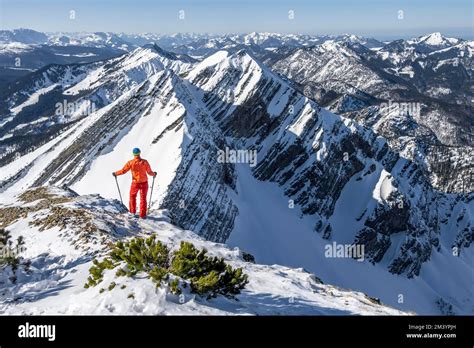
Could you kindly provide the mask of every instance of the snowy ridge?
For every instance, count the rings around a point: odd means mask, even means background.
[[[97,195],[78,196],[73,192],[57,188],[48,188],[46,193],[50,199],[63,199],[63,201],[47,208],[30,212],[26,218],[11,223],[6,226],[14,239],[20,236],[24,237],[26,251],[24,255],[31,263],[29,272],[19,271],[15,284],[8,279],[9,269],[3,269],[0,275],[1,290],[0,295],[0,312],[4,315],[84,314],[199,315],[343,315],[351,314],[368,315],[402,315],[407,314],[384,305],[362,293],[350,291],[322,283],[318,278],[302,269],[293,269],[277,265],[262,265],[246,262],[242,258],[242,252],[237,248],[231,249],[224,245],[206,241],[190,231],[185,231],[169,223],[169,218],[160,211],[154,212],[147,221],[136,220],[130,217],[122,205],[114,200],[106,200]],[[109,243],[139,236],[148,236],[153,233],[172,249],[178,248],[180,241],[189,241],[199,248],[206,248],[211,255],[222,257],[234,267],[242,267],[249,278],[249,284],[236,299],[228,299],[220,296],[215,299],[208,300],[187,292],[182,302],[165,287],[158,288],[150,279],[138,276],[133,278],[124,277],[116,278],[113,271],[105,271],[103,287],[114,281],[117,285],[113,289],[100,293],[100,286],[84,289],[93,258],[107,255]],[[62,228],[53,225],[45,228],[31,224],[36,220],[54,215],[53,206],[74,211],[85,219],[93,219],[87,233],[80,222],[68,223]],[[25,206],[22,200],[11,196],[8,206],[0,205],[0,213],[9,208]],[[42,202],[41,198],[27,204],[31,207]],[[64,216],[64,222],[71,218]]]
[[[458,44],[461,40],[460,39],[444,37],[440,32],[435,32],[428,35],[422,36],[418,38],[406,41],[411,44],[422,44],[437,47],[435,48],[451,46]]]
[[[182,61],[179,56],[174,56],[166,55],[164,51],[154,46],[146,46],[148,47],[138,48],[128,54],[113,60],[108,64],[102,66],[93,72],[79,83],[66,90],[64,94],[73,95],[78,94],[82,91],[93,90],[102,87],[105,89],[105,96],[110,101],[114,100],[131,88],[135,87],[139,84],[158,72],[169,69],[177,73],[188,71],[193,66],[190,62],[193,60],[189,58],[187,62]]]
[[[34,73],[30,79],[25,80],[25,84],[18,83],[12,88],[5,91],[4,98],[8,106],[3,117],[0,138],[11,140],[4,156],[6,162],[11,161],[13,152],[24,153],[29,146],[25,145],[23,138],[24,134],[35,135],[40,139],[50,135],[49,131],[56,128],[60,131],[66,129],[73,123],[118,99],[132,89],[136,88],[152,76],[164,70],[171,70],[180,73],[187,71],[194,65],[194,59],[181,55],[174,55],[164,51],[155,46],[148,46],[143,48],[139,48],[126,55],[107,61],[87,64],[59,65],[53,65]],[[37,109],[42,111],[39,113],[31,112]],[[33,127],[34,122],[38,123]]]
[[[369,93],[375,96],[381,97],[387,90],[394,89],[400,89],[405,87],[388,82],[375,71],[366,65],[365,57],[355,50],[354,46],[332,41],[327,41],[322,44],[309,48],[298,49],[291,55],[279,61],[272,66],[273,69],[293,80],[299,83],[319,85],[328,90],[332,90],[341,93],[345,92],[349,86],[360,93]],[[368,50],[364,51],[369,55],[371,55]]]
[[[307,48],[300,48],[272,63],[272,69],[296,82],[299,90],[333,112],[355,120],[386,138],[393,149],[418,164],[436,187],[445,192],[460,192],[473,191],[472,181],[463,179],[472,175],[472,168],[466,165],[472,152],[471,96],[472,92],[472,42],[461,40],[448,40],[446,48],[432,47],[424,48],[414,40],[396,40],[376,50],[369,50],[357,44],[328,41],[322,44]],[[451,151],[457,155],[449,156],[450,160],[438,165],[444,153]]]

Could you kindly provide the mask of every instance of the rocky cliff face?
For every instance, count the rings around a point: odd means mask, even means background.
[[[443,45],[428,45],[425,40],[397,41],[376,50],[370,50],[359,44],[328,41],[310,48],[300,48],[273,63],[271,68],[295,82],[298,89],[310,98],[314,99],[334,113],[353,119],[370,128],[388,140],[391,147],[417,164],[435,187],[445,192],[472,192],[474,181],[465,179],[472,176],[472,167],[467,164],[472,152],[472,104],[465,99],[472,82],[472,43],[444,38]],[[461,96],[459,100],[453,99],[455,95]],[[450,175],[446,174],[449,168]]]
[[[332,228],[330,220],[341,193],[353,179],[363,181],[365,176],[381,175],[382,185],[389,185],[387,196],[379,199],[373,209],[365,211],[359,219],[364,225],[353,241],[367,241],[371,261],[376,262],[381,260],[391,243],[388,238],[391,234],[402,233],[406,235],[406,240],[392,258],[388,267],[391,272],[399,274],[405,273],[410,277],[418,275],[422,264],[430,258],[431,253],[439,244],[438,236],[442,229],[438,224],[438,220],[444,218],[448,212],[439,209],[440,205],[448,204],[451,198],[437,193],[416,164],[400,156],[390,149],[389,145],[375,134],[351,121],[338,117],[320,109],[316,104],[298,93],[282,80],[273,75],[251,57],[241,51],[211,64],[206,60],[189,73],[186,79],[202,90],[204,108],[213,118],[231,146],[240,146],[258,151],[258,164],[252,171],[257,179],[276,182],[282,187],[286,195],[301,207],[301,213],[314,216],[314,229],[330,240]],[[381,172],[391,173],[390,184],[385,183]],[[372,187],[376,195],[381,195],[382,187]],[[193,215],[181,215],[182,220],[193,220]],[[230,94],[232,102],[225,100]],[[460,207],[465,203],[461,198]]]

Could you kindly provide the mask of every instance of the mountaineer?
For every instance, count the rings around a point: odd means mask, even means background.
[[[125,174],[131,169],[132,177],[132,182],[130,190],[129,211],[136,216],[136,199],[138,191],[140,191],[140,207],[139,218],[146,218],[147,212],[148,175],[155,177],[157,173],[152,171],[148,161],[140,157],[141,152],[139,148],[134,148],[132,151],[134,158],[126,163],[124,167],[120,170],[112,173],[114,177]]]

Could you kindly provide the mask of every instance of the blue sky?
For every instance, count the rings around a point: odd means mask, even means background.
[[[29,28],[41,31],[105,31],[135,33],[142,32],[171,33],[178,32],[239,33],[257,31],[265,31],[285,33],[332,34],[351,33],[379,38],[392,38],[416,36],[436,31],[449,35],[469,38],[473,38],[473,0],[93,0],[0,0],[0,29]],[[71,9],[75,11],[75,19],[69,19]],[[294,19],[289,19],[289,11],[294,11]],[[184,19],[179,18],[180,10],[184,11]],[[403,13],[403,19],[398,18],[400,9]]]

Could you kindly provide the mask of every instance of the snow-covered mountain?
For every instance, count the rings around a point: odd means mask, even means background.
[[[87,67],[76,81],[60,86],[57,92],[61,98],[71,95],[78,100],[90,100],[95,96],[110,96],[94,111],[55,135],[22,151],[8,148],[8,141],[1,144],[12,156],[4,162],[0,176],[0,198],[9,197],[33,185],[67,185],[81,194],[99,193],[105,198],[118,198],[110,173],[121,167],[129,157],[130,148],[138,146],[158,173],[153,207],[168,209],[172,222],[209,240],[241,247],[255,256],[257,262],[305,268],[333,284],[368,293],[397,308],[424,313],[473,313],[471,275],[472,270],[473,194],[447,194],[434,189],[420,165],[396,149],[371,129],[321,108],[316,102],[302,94],[294,83],[276,74],[252,55],[242,50],[232,53],[220,51],[197,63],[185,56],[168,55],[155,47],[138,50],[105,63]],[[354,244],[365,246],[364,261],[346,257],[328,257],[327,248]],[[219,153],[239,150],[244,159],[219,161]],[[9,116],[22,105],[10,93]],[[379,82],[372,84],[355,80],[361,90],[387,82],[381,77]],[[350,51],[341,51],[340,59],[354,61]],[[128,178],[122,176],[119,181],[123,187],[128,183]]]
[[[414,102],[425,105],[423,112],[425,116],[417,121],[434,131],[442,143],[452,145],[472,145],[472,123],[465,106],[471,107],[472,91],[472,41],[463,41],[446,49],[434,50],[410,58],[402,57],[405,53],[409,54],[415,45],[409,41],[400,40],[390,43],[378,50],[370,50],[360,44],[342,43],[331,41],[312,47],[298,49],[272,64],[272,68],[281,74],[291,79],[301,86],[306,95],[317,100],[324,105],[342,96],[345,100],[338,102],[341,107],[336,111],[339,113],[391,100]],[[451,129],[456,129],[456,133],[453,137]],[[443,133],[442,129],[449,129],[448,133]],[[438,127],[439,123],[444,123],[444,127]]]
[[[439,32],[435,32],[430,34],[406,41],[410,44],[415,45],[421,45],[429,47],[434,50],[434,49],[438,49],[447,48],[456,45],[463,40],[456,38],[449,38],[444,36]]]
[[[0,30],[0,43],[17,43],[43,45],[58,46],[74,46],[95,47],[97,48],[102,47],[116,48],[125,51],[130,51],[144,44],[137,45],[121,38],[122,35],[109,32],[95,32],[91,33],[87,32],[78,32],[66,33],[60,32],[44,33],[29,29],[22,29],[4,30]]]
[[[388,71],[410,82],[422,93],[442,100],[449,103],[467,105],[472,106],[472,88],[473,72],[472,61],[474,42],[460,39],[447,38],[438,33],[434,33],[423,37],[411,40],[399,40],[391,42],[377,50],[377,55],[383,60],[389,62],[392,66]]]
[[[14,273],[9,266],[0,270],[0,314],[49,314],[95,314],[200,315],[403,315],[408,314],[382,304],[379,300],[358,292],[346,290],[324,283],[316,276],[302,269],[294,269],[277,265],[260,265],[250,261],[249,256],[237,248],[231,249],[225,245],[206,241],[192,232],[183,230],[171,224],[165,212],[159,211],[153,213],[150,219],[143,221],[132,219],[118,200],[107,200],[97,195],[78,196],[75,192],[54,187],[25,191],[21,195],[10,197],[8,207],[0,206],[0,220],[2,227],[7,227],[11,241],[22,237],[24,250],[19,267]],[[110,250],[109,244],[139,236],[148,237],[154,234],[171,249],[177,249],[182,241],[190,242],[200,249],[206,248],[212,256],[222,257],[234,267],[240,267],[249,276],[249,282],[243,292],[231,300],[222,296],[210,300],[187,291],[180,296],[173,294],[167,286],[158,287],[147,277],[128,278],[115,276],[114,271],[106,271],[102,284],[109,289],[105,291],[99,287],[84,289],[94,258],[105,256]],[[25,217],[13,216],[19,210],[25,213]]]
[[[2,73],[4,81],[10,81],[26,74],[21,69],[38,69],[50,64],[62,64],[78,62],[90,62],[113,57],[145,45],[154,44],[174,52],[200,57],[205,57],[220,50],[237,51],[244,47],[263,60],[281,53],[286,50],[314,45],[329,40],[362,44],[370,48],[384,46],[381,42],[374,39],[347,34],[341,35],[313,35],[266,33],[230,34],[222,35],[208,34],[180,33],[167,35],[151,33],[132,34],[104,32],[87,32],[67,33],[61,32],[43,33],[28,29],[0,30],[0,64],[8,69]],[[20,70],[16,59],[19,58],[22,62]]]
[[[310,98],[314,99],[333,112],[356,120],[388,139],[391,146],[406,157],[416,161],[437,188],[449,192],[473,191],[473,180],[465,180],[472,175],[473,169],[470,164],[473,151],[473,135],[472,108],[470,102],[472,91],[472,54],[469,50],[471,43],[451,40],[453,47],[439,50],[433,49],[412,61],[406,58],[402,65],[400,53],[410,52],[411,43],[401,40],[386,45],[381,49],[371,50],[359,44],[341,43],[330,41],[311,47],[297,49],[280,59],[271,62],[272,69],[296,83],[297,88]],[[438,165],[446,152],[452,152],[454,156],[446,156],[451,160],[445,165]],[[393,51],[393,55],[384,54],[397,46],[399,50]],[[436,91],[447,91],[441,97]],[[457,65],[458,56],[462,58]]]
[[[0,159],[4,163],[12,160],[13,152],[24,153],[33,143],[37,145],[45,140],[49,140],[86,116],[116,100],[127,92],[141,84],[153,75],[165,69],[169,69],[179,73],[184,72],[194,65],[195,60],[189,57],[166,52],[156,46],[150,45],[135,50],[126,55],[108,61],[85,64],[61,65],[50,65],[33,73],[26,78],[22,79],[0,91],[1,97],[4,102],[1,112],[1,122],[0,137],[3,143],[4,152]]]
[[[368,94],[380,99],[389,95],[391,89],[404,91],[409,88],[402,81],[390,80],[369,63],[377,57],[374,53],[360,44],[342,43],[330,40],[319,45],[298,49],[288,56],[272,65],[273,69],[305,87],[308,94],[313,94],[315,99],[324,99],[323,91],[331,91],[341,94],[349,92],[353,94],[362,96]]]
[[[118,35],[110,32],[78,33],[67,33],[57,32],[48,34],[48,44],[60,46],[75,46],[98,47],[110,47],[119,49],[125,51],[131,51],[139,46],[124,40]]]
[[[466,40],[444,37],[441,33],[438,32],[416,38],[407,40],[400,39],[389,42],[378,50],[378,52],[383,59],[390,59],[390,61],[396,64],[400,64],[408,60],[413,61],[430,53],[457,45],[465,41]]]
[[[48,42],[48,36],[44,33],[29,29],[19,28],[21,29],[7,30],[0,30],[0,42],[5,43],[10,43],[14,42],[26,44],[40,44]]]
[[[0,66],[1,72],[0,83],[7,84],[31,72],[51,64],[65,64],[94,62],[112,58],[139,47],[122,40],[116,35],[111,33],[74,33],[70,34],[56,33],[43,33],[28,29],[17,29],[0,31]]]

